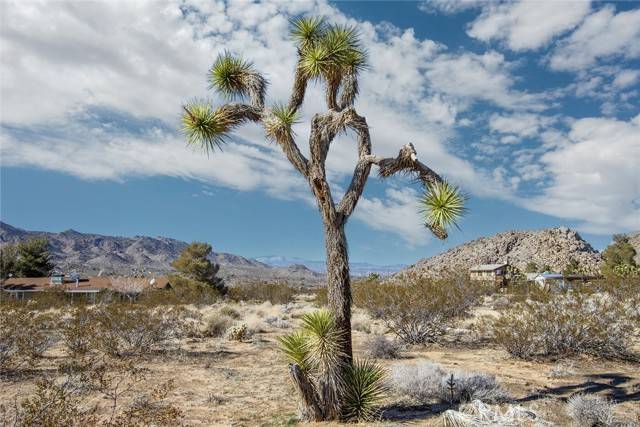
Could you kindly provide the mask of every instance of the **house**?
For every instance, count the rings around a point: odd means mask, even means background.
[[[477,281],[494,282],[503,285],[505,284],[507,277],[507,272],[509,265],[508,263],[498,263],[494,264],[483,264],[474,266],[470,268],[470,279],[473,281]]]
[[[54,291],[63,292],[71,298],[85,298],[90,301],[94,301],[99,292],[109,290],[116,290],[112,278],[105,276],[83,278],[75,277],[67,277],[61,274],[56,274],[49,277],[25,278],[10,278],[5,280],[0,286],[1,290],[17,300],[23,300],[31,298],[36,293],[47,291]],[[167,286],[167,278],[157,278],[152,284],[145,280],[147,288],[161,289]]]

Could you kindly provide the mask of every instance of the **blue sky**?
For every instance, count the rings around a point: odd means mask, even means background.
[[[502,231],[567,225],[580,231],[595,247],[604,248],[613,233],[640,229],[640,71],[640,8],[636,2],[490,2],[441,0],[432,2],[291,2],[263,3],[191,1],[143,2],[57,2],[54,10],[39,2],[3,2],[0,120],[0,219],[23,228],[56,231],[68,229],[116,235],[163,235],[180,239],[209,241],[217,250],[252,256],[275,254],[313,259],[324,259],[321,224],[307,189],[275,145],[266,142],[260,127],[250,126],[237,130],[233,143],[209,157],[186,146],[177,129],[181,103],[195,96],[208,96],[214,104],[222,100],[207,90],[206,73],[216,55],[225,49],[242,54],[269,78],[268,104],[288,99],[296,53],[287,36],[287,18],[315,13],[335,22],[357,25],[370,55],[370,69],[361,76],[362,93],[355,107],[370,123],[374,154],[394,156],[403,144],[413,142],[422,161],[463,187],[470,197],[470,211],[445,243],[432,238],[422,226],[417,201],[420,189],[403,179],[371,180],[347,228],[352,260],[382,264],[409,263],[470,239]],[[327,167],[336,194],[346,187],[357,154],[352,136],[343,136],[333,147]],[[324,109],[320,86],[311,88],[296,130],[298,145],[305,150],[309,116]]]

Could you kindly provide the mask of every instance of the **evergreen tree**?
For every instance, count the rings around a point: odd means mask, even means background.
[[[18,253],[16,245],[11,244],[7,244],[0,248],[0,280],[4,280],[11,275],[16,275],[18,266]]]
[[[171,265],[185,278],[200,284],[205,284],[216,288],[222,291],[224,288],[223,282],[221,278],[216,277],[220,267],[218,264],[212,263],[208,257],[212,252],[212,248],[209,244],[200,242],[194,242],[185,248],[178,258]],[[184,283],[184,281],[179,282]]]
[[[18,256],[17,267],[18,274],[23,277],[46,277],[53,269],[53,265],[51,262],[51,256],[48,249],[48,241],[45,239],[36,239],[34,238],[18,244],[17,247]]]

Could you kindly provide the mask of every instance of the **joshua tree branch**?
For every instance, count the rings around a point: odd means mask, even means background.
[[[403,173],[413,175],[426,186],[443,181],[441,177],[430,168],[418,160],[416,151],[412,143],[408,143],[402,147],[396,158],[382,158],[375,156],[370,157],[370,162],[379,166],[379,176],[385,178],[398,173]]]
[[[350,112],[348,117],[347,126],[355,131],[358,136],[358,150],[359,158],[354,171],[351,182],[348,188],[338,206],[337,210],[342,215],[343,221],[346,221],[355,208],[358,201],[361,196],[369,176],[371,167],[371,144],[368,126],[364,117],[357,115],[353,109],[344,110]]]
[[[287,158],[294,167],[299,173],[305,177],[309,177],[309,172],[308,161],[306,157],[302,154],[294,140],[293,136],[289,135],[287,137],[277,141],[280,145]]]
[[[365,125],[358,131],[359,139],[359,159],[355,169],[350,185],[337,208],[338,212],[343,215],[344,221],[351,215],[365,187],[370,171],[371,165],[375,164],[379,166],[379,176],[385,178],[398,173],[403,173],[415,176],[425,186],[442,181],[442,178],[431,169],[418,160],[415,149],[411,143],[407,144],[401,148],[400,152],[396,158],[384,158],[370,154],[371,147],[368,130],[363,117],[361,123]]]
[[[295,111],[297,111],[303,102],[306,91],[308,80],[298,65],[296,68],[294,79],[294,83],[289,103],[289,108]]]

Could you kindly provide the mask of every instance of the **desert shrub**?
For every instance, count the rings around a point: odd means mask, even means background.
[[[301,293],[301,289],[290,285],[286,283],[259,282],[235,286],[230,288],[228,294],[229,298],[235,301],[259,301],[257,302],[269,301],[273,304],[286,304],[293,301],[297,295]]]
[[[407,283],[380,283],[369,281],[363,281],[354,286],[354,304],[369,310],[373,317],[381,319],[389,330],[396,334],[401,341],[410,344],[420,344],[438,342],[455,320],[467,314],[468,310],[479,301],[480,297],[487,292],[487,288],[479,284],[472,284],[464,277],[454,277],[444,280],[436,280],[414,277],[408,279]]]
[[[239,320],[242,317],[239,311],[234,308],[227,305],[221,307],[219,311],[221,315],[223,315],[235,320]]]
[[[614,413],[615,404],[611,401],[605,398],[594,395],[578,394],[569,398],[566,405],[566,410],[567,414],[572,420],[574,425],[582,427],[609,427],[619,425]]]
[[[30,365],[58,340],[55,331],[55,323],[51,316],[30,311],[24,308],[0,309],[0,372],[18,368],[24,365]]]
[[[377,359],[395,359],[399,357],[401,348],[400,344],[395,340],[389,340],[383,335],[375,335],[365,342],[365,353],[367,357]]]
[[[250,334],[248,328],[246,324],[241,324],[232,327],[228,330],[227,334],[227,338],[231,341],[239,341],[241,342],[249,338]]]
[[[430,363],[420,363],[413,365],[398,365],[393,367],[390,383],[393,390],[398,394],[409,398],[421,404],[431,403],[435,401],[446,403],[452,403],[469,402],[477,399],[489,403],[501,402],[508,399],[508,395],[502,388],[494,376],[488,374],[462,371],[448,371],[439,365]]]
[[[557,295],[547,302],[531,301],[516,304],[491,323],[493,339],[513,356],[524,359],[541,358],[559,358],[579,354],[585,354],[605,358],[638,360],[638,356],[629,349],[631,336],[627,315],[624,304],[602,295],[595,297],[578,294]]]
[[[233,323],[233,319],[221,313],[219,314],[215,314],[211,316],[206,319],[204,327],[202,331],[202,335],[206,337],[223,337],[227,332]]]
[[[10,421],[6,425],[12,425],[16,427],[45,427],[90,426],[95,425],[97,419],[94,413],[94,408],[85,409],[81,405],[80,399],[73,383],[68,381],[59,384],[52,380],[44,379],[36,382],[36,390],[34,394],[22,400],[20,404],[16,404],[12,413],[5,412],[5,421]]]
[[[69,318],[63,320],[60,326],[64,344],[69,355],[73,357],[80,357],[84,356],[92,350],[96,333],[96,322],[95,315],[85,307],[75,309],[71,312]]]
[[[332,314],[326,310],[321,310],[302,315],[302,328],[279,338],[281,350],[290,362],[289,371],[300,393],[302,418],[317,421],[321,419],[338,417],[350,421],[369,421],[377,416],[379,404],[386,391],[384,380],[386,373],[382,367],[369,361],[353,361],[346,371],[346,375],[341,375],[344,371],[343,358],[340,349],[342,338]],[[339,412],[341,405],[343,410]]]
[[[96,333],[94,337],[96,347],[111,356],[116,357],[121,357],[133,355],[141,355],[151,350],[153,346],[179,333],[176,323],[179,317],[173,312],[159,308],[152,310],[133,305],[113,304],[102,308],[96,311]]]
[[[136,396],[132,404],[125,409],[113,419],[112,425],[117,426],[174,426],[180,424],[179,420],[182,416],[182,412],[170,403],[166,402],[168,394],[175,386],[172,379],[152,389],[150,393],[143,394]]]

